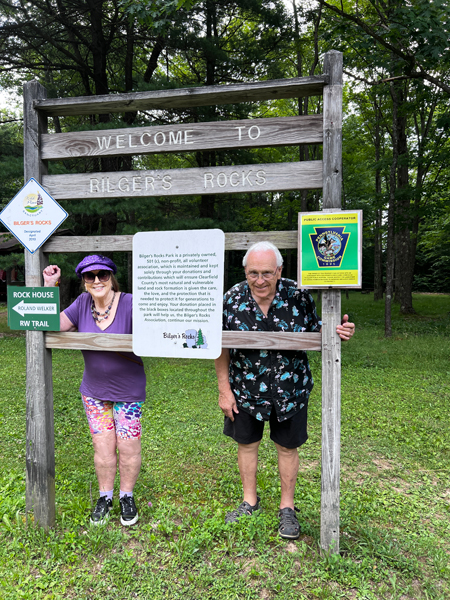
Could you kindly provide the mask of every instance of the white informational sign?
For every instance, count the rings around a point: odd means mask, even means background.
[[[215,229],[136,233],[133,239],[133,351],[139,356],[151,356],[214,359],[220,356],[222,349],[222,326],[223,274],[225,237],[223,231]]]
[[[68,213],[55,201],[35,179],[31,178],[9,203],[0,214],[0,220],[5,226],[30,253],[34,253],[45,242],[67,217]]]

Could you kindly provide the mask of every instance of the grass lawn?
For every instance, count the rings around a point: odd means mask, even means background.
[[[282,541],[277,534],[277,509],[280,491],[275,450],[266,433],[261,446],[258,485],[264,511],[230,526],[224,526],[224,513],[241,502],[241,491],[234,443],[223,436],[214,369],[212,361],[145,359],[148,378],[148,399],[144,416],[143,467],[135,492],[140,512],[140,522],[129,530],[120,525],[117,499],[112,518],[106,527],[91,528],[88,524],[91,498],[98,498],[90,438],[78,390],[84,364],[79,351],[53,351],[56,463],[57,527],[47,532],[33,526],[32,515],[25,517],[25,338],[7,330],[5,307],[0,307],[0,374],[2,402],[0,406],[0,599],[172,600],[349,599],[406,600],[450,599],[450,295],[415,295],[415,316],[400,317],[395,307],[392,339],[383,339],[383,303],[373,303],[371,296],[352,292],[341,303],[357,326],[356,337],[342,348],[341,555],[324,555],[319,548],[320,520],[320,354],[309,353],[316,384],[310,404],[309,440],[300,450],[300,472],[295,496],[303,533],[298,541]]]

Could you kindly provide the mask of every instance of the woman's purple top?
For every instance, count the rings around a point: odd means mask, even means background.
[[[85,368],[80,390],[83,395],[104,401],[121,402],[143,402],[145,398],[146,379],[142,360],[133,353],[122,353],[111,351],[89,351],[83,350]],[[91,295],[87,292],[82,294],[63,312],[79,332],[127,334],[132,333],[132,295],[121,293],[115,317],[111,324],[103,331],[98,327],[91,314]]]

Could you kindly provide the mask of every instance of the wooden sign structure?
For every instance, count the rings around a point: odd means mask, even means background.
[[[97,198],[166,195],[197,194],[275,191],[323,188],[323,210],[340,209],[342,178],[342,54],[333,50],[325,55],[323,76],[319,76],[218,86],[74,98],[46,99],[46,90],[35,80],[24,84],[25,181],[34,176],[56,199]],[[131,351],[131,335],[96,334],[27,331],[27,510],[34,510],[35,521],[47,529],[55,524],[55,471],[51,348],[66,348]],[[335,332],[341,318],[340,290],[324,290],[322,296],[322,333],[285,333],[223,332],[223,347],[322,350],[322,444],[321,547],[332,552],[339,552],[340,396],[340,339]],[[47,134],[47,117],[190,107],[309,96],[323,95],[323,115],[120,129],[72,133]],[[185,169],[56,175],[47,175],[47,161],[86,156],[105,156],[242,147],[259,147],[323,143],[323,160],[292,163],[216,167],[203,169]],[[33,255],[25,251],[26,286],[42,286],[42,269],[48,264],[47,253],[132,251],[132,236],[89,236],[85,237],[54,237]],[[281,249],[297,248],[297,232],[226,233],[225,248],[229,250],[244,250],[257,241],[270,240]]]

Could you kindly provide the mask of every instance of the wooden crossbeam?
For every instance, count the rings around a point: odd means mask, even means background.
[[[117,94],[51,99],[36,102],[34,108],[48,116],[61,116],[99,114],[123,112],[143,111],[157,109],[185,108],[197,106],[220,105],[233,103],[304,97],[309,96],[322,96],[324,87],[328,81],[328,75],[316,76],[211,86]]]
[[[219,195],[235,193],[259,193],[269,191],[277,192],[302,189],[317,189],[322,187],[322,160],[287,163],[272,163],[202,168],[188,168],[157,170],[108,172],[55,175],[43,175],[41,185],[57,200],[62,200],[127,197],[174,196],[206,195],[211,194]]]
[[[290,350],[321,351],[322,345],[322,338],[321,333],[264,332],[245,332],[223,331],[222,336],[222,348],[233,348]],[[122,352],[132,352],[132,334],[83,333],[75,332],[45,332],[45,348],[62,349],[117,351]]]
[[[89,253],[121,251],[128,252],[132,251],[133,235],[119,235],[117,236],[53,236],[43,247],[44,253],[60,253],[83,252]],[[225,250],[246,250],[253,244],[260,241],[269,241],[273,243],[280,249],[294,249],[298,247],[298,235],[297,231],[274,231],[270,232],[256,232],[225,233]]]
[[[42,159],[47,160],[71,159],[80,157],[137,155],[174,152],[195,152],[203,150],[234,148],[252,148],[286,146],[305,144],[323,144],[323,114],[312,115],[208,122],[202,123],[177,123],[173,125],[154,126],[46,134],[42,136]]]

